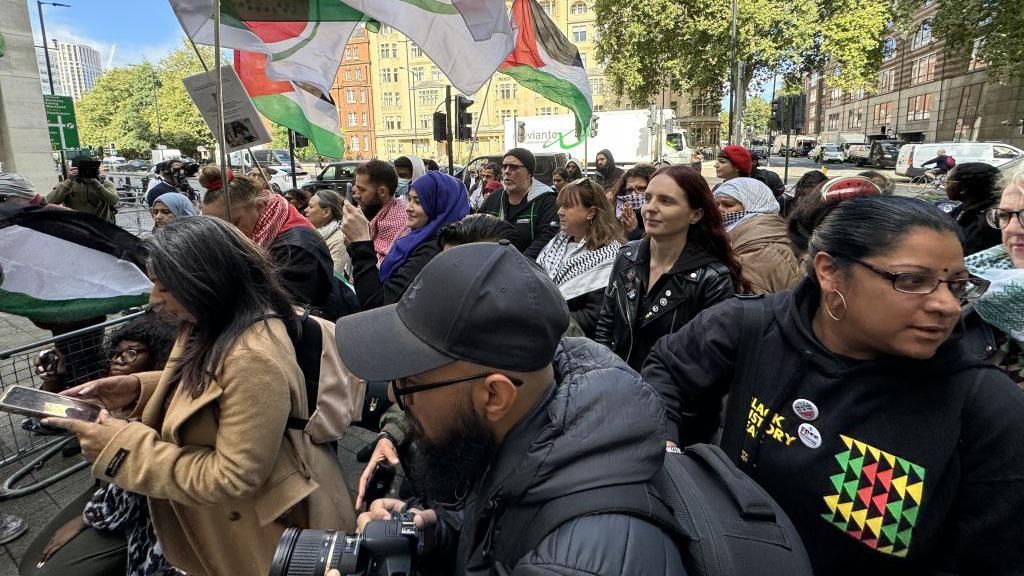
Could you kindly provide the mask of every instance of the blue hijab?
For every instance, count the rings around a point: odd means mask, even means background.
[[[427,216],[428,220],[424,226],[407,234],[395,241],[391,249],[381,263],[379,274],[380,282],[386,282],[406,261],[411,253],[422,244],[433,240],[441,228],[450,223],[461,220],[469,213],[470,209],[466,187],[462,181],[437,171],[430,171],[413,181],[410,188],[416,191],[420,203]]]
[[[169,192],[157,197],[154,202],[161,202],[178,218],[197,215],[195,208],[191,201],[183,194],[176,192]]]

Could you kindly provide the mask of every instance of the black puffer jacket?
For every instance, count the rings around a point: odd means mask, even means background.
[[[1005,375],[964,348],[958,330],[928,361],[888,356],[865,361],[838,357],[822,346],[811,327],[821,294],[816,284],[808,278],[792,292],[762,296],[766,320],[753,379],[752,397],[742,402],[750,407],[746,420],[748,471],[783,507],[802,536],[816,574],[842,576],[953,573],[961,576],[1021,574],[1024,558],[1021,536],[1024,532],[1024,394]],[[739,298],[704,311],[682,329],[655,344],[642,375],[665,399],[672,436],[685,442],[706,440],[717,426],[722,397],[728,392],[739,353],[741,314]],[[814,410],[795,410],[810,403]]]
[[[672,269],[661,277],[652,289],[648,289],[650,253],[649,238],[630,242],[621,250],[614,265],[596,330],[594,340],[608,347],[635,369],[639,370],[653,345],[659,338],[680,328],[701,311],[735,294],[733,279],[727,267],[719,260],[698,246],[688,243]]]
[[[440,534],[442,551],[449,552],[458,541],[457,574],[480,575],[490,574],[491,563],[485,559],[488,551],[515,576],[584,574],[598,576],[686,576],[680,553],[671,537],[653,524],[631,516],[608,514],[587,516],[568,521],[541,540],[535,549],[518,558],[507,556],[509,548],[516,546],[517,534],[501,523],[520,507],[529,509],[582,490],[649,480],[661,467],[664,459],[665,419],[659,396],[640,377],[606,349],[584,338],[565,338],[553,360],[556,382],[547,396],[507,434],[485,478],[472,491],[462,513],[462,531],[458,534],[448,515],[441,515]]]

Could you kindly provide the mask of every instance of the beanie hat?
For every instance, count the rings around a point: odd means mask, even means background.
[[[740,176],[749,176],[752,171],[752,159],[750,153],[745,147],[737,145],[729,145],[723,147],[719,156],[728,159],[736,168]]]
[[[536,167],[536,160],[534,154],[530,151],[524,148],[515,148],[508,150],[505,154],[505,156],[512,156],[521,161],[531,176],[535,173]]]

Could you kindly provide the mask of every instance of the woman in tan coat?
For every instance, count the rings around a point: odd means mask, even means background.
[[[786,223],[779,215],[779,205],[770,188],[761,182],[752,178],[741,177],[726,181],[715,189],[714,196],[724,219],[734,255],[741,264],[744,278],[750,285],[750,292],[754,294],[773,293],[793,288],[803,276],[792,245],[786,233]]]
[[[287,329],[296,322],[294,312],[264,252],[230,225],[214,218],[184,218],[158,230],[151,241],[149,270],[154,283],[150,299],[153,308],[178,322],[178,338],[164,371],[101,379],[73,389],[67,393],[102,403],[107,409],[95,423],[56,419],[47,420],[76,432],[95,477],[148,497],[151,520],[168,561],[192,575],[226,576],[268,574],[276,543],[286,527],[354,529],[354,509],[333,452],[325,446],[312,444],[304,432],[287,427],[288,417],[308,418],[305,385]]]

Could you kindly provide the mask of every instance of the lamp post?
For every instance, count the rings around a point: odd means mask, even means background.
[[[55,91],[47,37],[46,34],[44,17],[42,8],[44,4],[62,7],[72,7],[66,4],[53,2],[44,2],[41,0],[37,0],[37,5],[43,45],[49,85],[52,96],[56,96]],[[59,155],[61,167],[61,173],[65,181],[68,177],[68,172],[66,164],[64,150],[60,150]]]

